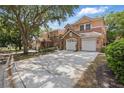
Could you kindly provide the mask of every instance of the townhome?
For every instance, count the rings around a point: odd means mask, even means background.
[[[52,31],[48,33],[48,38],[53,41],[55,46],[59,46],[60,49],[74,51],[100,51],[102,47],[104,47],[106,44],[106,27],[104,21],[104,19],[102,18],[92,18],[85,16],[83,17],[79,20],[76,22],[72,24],[67,24],[64,29],[60,30],[60,29]]]
[[[61,44],[62,48],[66,50],[79,51],[81,50],[86,51],[100,51],[102,47],[104,47],[106,44],[106,28],[103,18],[92,18],[85,16],[83,17],[79,20],[73,24],[67,24],[65,27],[65,32],[62,38],[62,42]]]

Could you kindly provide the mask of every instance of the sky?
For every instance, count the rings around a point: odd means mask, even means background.
[[[66,24],[71,24],[77,21],[84,16],[95,17],[102,16],[110,13],[111,12],[117,12],[124,11],[124,5],[114,5],[116,6],[112,5],[80,5],[79,8],[74,10],[74,14],[75,12],[74,16],[67,18],[68,19],[64,22],[61,22],[60,26],[58,23],[59,22],[49,23],[50,28],[55,29],[63,29]]]

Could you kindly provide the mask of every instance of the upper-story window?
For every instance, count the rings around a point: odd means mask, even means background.
[[[87,30],[91,30],[91,24],[84,24],[80,25],[80,31]]]
[[[84,29],[84,25],[80,25],[80,31],[83,31]]]
[[[86,30],[90,30],[91,28],[91,24],[86,24]]]

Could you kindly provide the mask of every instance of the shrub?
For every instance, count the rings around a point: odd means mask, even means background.
[[[48,48],[44,48],[39,51],[42,53],[52,52],[56,50],[56,47],[52,47]]]
[[[102,53],[105,53],[105,48],[107,47],[102,47],[101,50]]]
[[[107,46],[106,51],[105,51],[108,62],[108,65],[114,73],[115,74],[118,81],[124,84],[124,39],[120,39],[122,40],[115,41],[115,42],[110,44],[110,45]]]

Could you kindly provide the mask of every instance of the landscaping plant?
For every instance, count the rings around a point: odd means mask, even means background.
[[[114,73],[115,75],[117,80],[123,84],[124,84],[124,39],[119,39],[121,40],[116,40],[116,41],[108,45],[105,52],[106,54],[107,59],[108,63],[108,65]]]
[[[53,52],[56,50],[56,47],[48,47],[50,48],[46,48],[40,49],[40,52],[44,54],[44,53]]]

